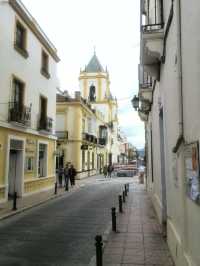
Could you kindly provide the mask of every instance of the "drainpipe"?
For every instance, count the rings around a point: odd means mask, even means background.
[[[173,151],[175,154],[178,150],[180,146],[184,141],[184,130],[183,111],[183,86],[182,67],[182,28],[181,21],[182,23],[181,14],[181,0],[176,0],[176,9],[177,29],[177,59],[178,79],[178,89],[179,97],[178,101],[179,107],[179,136],[176,143],[175,148],[174,146]],[[171,1],[174,2],[174,0]]]

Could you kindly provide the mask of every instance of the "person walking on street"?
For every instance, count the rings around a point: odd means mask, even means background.
[[[66,190],[68,190],[69,180],[69,163],[67,163],[64,169],[64,174],[65,184]]]
[[[73,165],[71,165],[71,167],[69,169],[69,174],[71,186],[74,186],[75,184],[75,178],[77,174],[77,172]]]
[[[112,178],[111,177],[113,169],[113,166],[110,164],[108,167],[108,177]]]
[[[106,164],[103,169],[103,173],[105,178],[106,178],[108,173],[108,168]]]
[[[60,166],[59,165],[58,173],[59,187],[62,187],[63,173],[63,168]]]

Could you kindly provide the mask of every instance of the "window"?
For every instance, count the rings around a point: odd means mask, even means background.
[[[92,169],[96,168],[94,166],[94,152],[92,152]]]
[[[39,129],[42,130],[46,130],[47,128],[47,121],[48,123],[47,118],[47,98],[43,97],[45,96],[40,96],[40,108],[39,123]]]
[[[15,42],[14,46],[17,51],[23,56],[26,58],[28,57],[28,53],[26,49],[27,43],[27,31],[25,27],[18,21],[16,22],[15,37]]]
[[[45,77],[49,79],[50,78],[49,69],[49,58],[48,54],[44,51],[42,49],[41,64],[41,74],[45,76]]]
[[[82,131],[84,134],[85,130],[85,119],[82,119]]]
[[[94,102],[96,99],[96,89],[94,85],[93,84],[90,86],[89,93],[89,101]]]
[[[85,150],[82,150],[82,171],[86,170],[85,169]]]
[[[14,104],[16,104],[21,107],[23,106],[24,100],[24,83],[19,80],[20,79],[14,78],[13,81],[13,100]]]
[[[25,170],[27,171],[31,171],[29,172],[33,171],[34,167],[34,158],[32,157],[27,157],[26,160],[26,166]]]
[[[38,166],[38,176],[41,177],[46,177],[47,175],[47,145],[45,144],[39,144],[39,151]]]

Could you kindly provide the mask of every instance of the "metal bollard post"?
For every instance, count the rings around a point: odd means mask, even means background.
[[[17,209],[17,192],[14,192],[13,201],[13,211],[16,211]]]
[[[102,253],[102,248],[103,244],[102,241],[102,237],[101,235],[97,235],[95,238],[96,254],[96,266],[103,266]]]
[[[112,210],[112,231],[114,232],[118,231],[116,229],[116,208],[114,207],[110,210]]]
[[[57,194],[57,181],[55,184],[55,189],[54,194]]]
[[[126,201],[125,196],[125,192],[124,190],[122,195],[123,197],[123,201],[125,204]]]
[[[119,195],[119,212],[122,213],[123,212],[122,203],[122,195]]]
[[[126,184],[124,185],[125,189],[125,196],[127,196],[128,195],[127,186]]]

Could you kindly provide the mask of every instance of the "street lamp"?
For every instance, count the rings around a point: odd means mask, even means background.
[[[131,100],[133,108],[137,111],[137,110],[139,107],[139,97],[135,95],[133,99]]]

